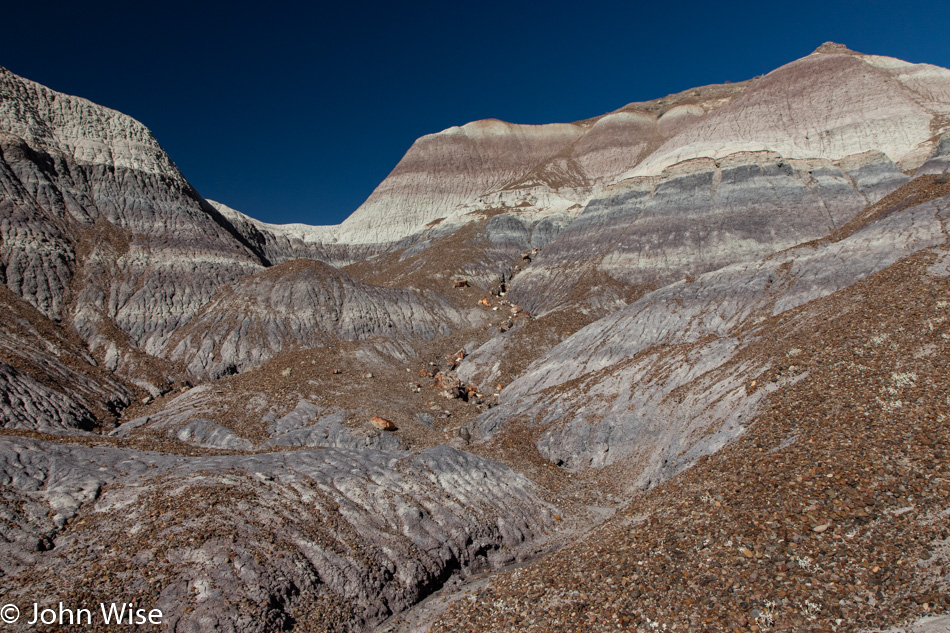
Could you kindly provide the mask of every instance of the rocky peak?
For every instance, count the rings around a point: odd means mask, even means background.
[[[183,182],[184,178],[147,128],[138,121],[129,116],[79,97],[63,94],[4,70],[0,75],[0,130],[23,138],[32,148],[49,153],[65,155],[82,164],[103,165],[170,177]]]
[[[855,54],[855,52],[851,50],[845,45],[829,41],[819,46],[812,54]]]

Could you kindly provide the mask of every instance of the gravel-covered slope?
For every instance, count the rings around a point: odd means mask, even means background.
[[[486,588],[464,592],[428,630],[438,633],[453,631],[794,631],[906,631],[936,633],[947,627],[950,604],[950,404],[947,400],[950,351],[950,266],[946,247],[922,250],[845,289],[764,320],[746,356],[758,369],[746,375],[742,387],[749,394],[767,392],[743,436],[674,478],[633,499],[602,527],[532,565],[495,577]],[[606,477],[617,480],[630,475],[620,466],[607,469]]]

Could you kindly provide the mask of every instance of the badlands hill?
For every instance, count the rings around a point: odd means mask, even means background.
[[[116,600],[163,610],[168,631],[361,631],[854,630],[942,630],[950,607],[950,400],[947,396],[950,329],[950,71],[825,45],[809,56],[744,83],[701,87],[574,123],[530,126],[482,120],[420,138],[369,199],[340,226],[268,225],[199,195],[144,126],[122,114],[0,70],[0,550],[0,590],[11,603],[78,606]]]

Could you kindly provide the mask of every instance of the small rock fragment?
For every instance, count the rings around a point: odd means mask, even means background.
[[[377,416],[372,416],[370,420],[371,424],[375,427],[381,430],[386,431],[395,431],[397,427],[391,421],[381,417]]]

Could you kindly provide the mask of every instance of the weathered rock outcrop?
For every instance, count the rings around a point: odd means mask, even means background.
[[[155,353],[175,330],[189,320],[218,288],[262,267],[260,258],[191,187],[145,127],[132,118],[82,99],[54,92],[0,68],[0,241],[0,277],[9,289],[49,317],[69,323],[109,367],[132,377],[130,350]]]
[[[122,409],[130,404],[134,392],[107,371],[102,370],[80,342],[69,336],[32,306],[17,297],[6,287],[0,287],[0,367],[0,427],[61,433],[92,429],[102,424],[113,423]]]
[[[785,159],[817,159],[833,162],[870,152],[880,152],[903,170],[914,170],[933,153],[936,135],[946,128],[944,117],[950,112],[950,71],[939,67],[856,53],[840,46],[824,46],[811,55],[754,80],[736,84],[701,87],[652,101],[629,104],[615,112],[576,123],[527,126],[492,120],[474,122],[420,138],[365,203],[338,227],[258,229],[277,251],[321,251],[314,242],[323,240],[333,261],[347,262],[407,245],[438,220],[447,229],[501,210],[521,215],[531,226],[551,215],[573,217],[606,187],[632,177],[657,177],[673,165],[699,158],[721,159],[739,153],[769,152]]]
[[[579,331],[536,361],[501,393],[502,405],[483,415],[476,427],[484,440],[512,428],[529,429],[541,454],[551,461],[572,469],[599,467],[636,457],[640,483],[656,483],[718,448],[743,431],[762,399],[781,384],[748,387],[750,381],[779,359],[743,354],[764,336],[756,327],[762,321],[844,288],[920,250],[946,244],[950,198],[933,177],[923,177],[896,191],[827,238],[784,251],[763,260],[728,266],[690,280],[670,284]],[[466,366],[482,357],[477,352],[462,362],[461,375],[479,376],[479,369]],[[921,190],[943,191],[943,197],[915,205]]]
[[[217,377],[238,372],[268,360],[286,347],[315,348],[335,341],[368,339],[375,336],[431,339],[462,327],[474,327],[483,320],[472,310],[459,310],[441,295],[412,290],[376,287],[360,283],[334,268],[319,261],[295,260],[245,278],[224,290],[207,304],[199,315],[176,332],[164,353],[169,359],[183,363],[193,376]]]
[[[699,157],[721,158],[740,151],[773,151],[788,159],[811,158],[835,160],[869,151],[880,151],[904,169],[916,169],[934,149],[933,135],[946,127],[943,117],[947,114],[950,101],[950,70],[926,64],[914,64],[891,58],[856,53],[840,46],[825,46],[752,82],[742,95],[672,137],[636,167],[630,175],[652,175],[673,164]]]
[[[165,625],[180,630],[223,631],[266,631],[294,626],[340,630],[378,621],[409,606],[454,573],[514,561],[523,543],[548,531],[555,509],[538,498],[535,485],[501,464],[444,446],[416,453],[323,449],[252,455],[185,457],[99,446],[85,447],[9,437],[0,439],[0,480],[5,484],[0,559],[8,600],[33,601],[54,594],[80,605],[112,600],[153,605],[163,611]]]

